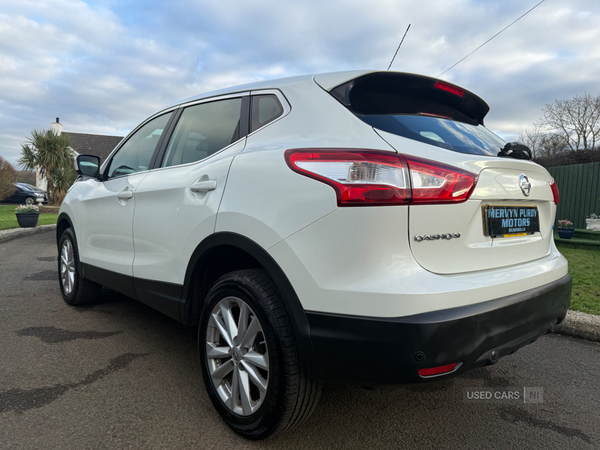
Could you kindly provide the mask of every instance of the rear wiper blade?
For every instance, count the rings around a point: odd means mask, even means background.
[[[532,159],[532,153],[530,149],[525,145],[516,142],[512,142],[506,144],[500,151],[497,156],[502,157],[513,157],[511,158],[530,160]]]

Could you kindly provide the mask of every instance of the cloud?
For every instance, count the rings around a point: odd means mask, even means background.
[[[534,1],[442,0],[425,1],[409,0],[252,1],[178,0],[167,2],[150,1],[102,0],[85,2],[80,0],[0,1],[0,154],[15,164],[20,154],[20,145],[34,128],[47,128],[57,115],[68,131],[123,135],[154,111],[177,100],[214,89],[260,80],[308,73],[363,68],[386,69],[408,24],[412,25],[392,69],[437,76],[538,2]],[[574,0],[568,3],[548,0],[443,77],[481,95],[492,106],[486,124],[508,139],[514,139],[521,129],[536,121],[544,104],[585,92],[597,94],[597,77],[600,67],[599,29],[600,4],[592,0]]]

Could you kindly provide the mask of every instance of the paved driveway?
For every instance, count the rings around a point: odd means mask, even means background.
[[[261,442],[247,442],[230,432],[216,414],[203,388],[195,347],[189,329],[136,302],[108,292],[98,305],[76,308],[64,304],[57,288],[55,234],[48,232],[0,243],[0,449],[59,448],[71,449],[112,448],[290,449],[413,448],[600,448],[600,344],[554,335],[546,336],[494,366],[480,369],[458,378],[429,385],[371,390],[347,386],[326,386],[318,409],[305,425],[279,437]],[[543,403],[466,403],[463,399],[464,387],[543,387]]]

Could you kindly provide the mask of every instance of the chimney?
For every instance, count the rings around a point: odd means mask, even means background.
[[[57,116],[56,121],[57,122],[52,123],[52,129],[56,135],[61,135],[63,127],[63,125],[59,122],[59,118]]]

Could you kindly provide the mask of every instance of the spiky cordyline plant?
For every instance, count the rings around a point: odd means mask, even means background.
[[[54,181],[53,172],[57,171],[59,172],[73,166],[73,153],[69,148],[69,139],[67,135],[56,135],[51,128],[47,130],[33,130],[26,143],[22,144],[22,156],[19,160],[20,166],[27,170],[34,170],[39,167],[40,175],[46,178],[49,203],[54,204],[56,201],[56,189]]]

